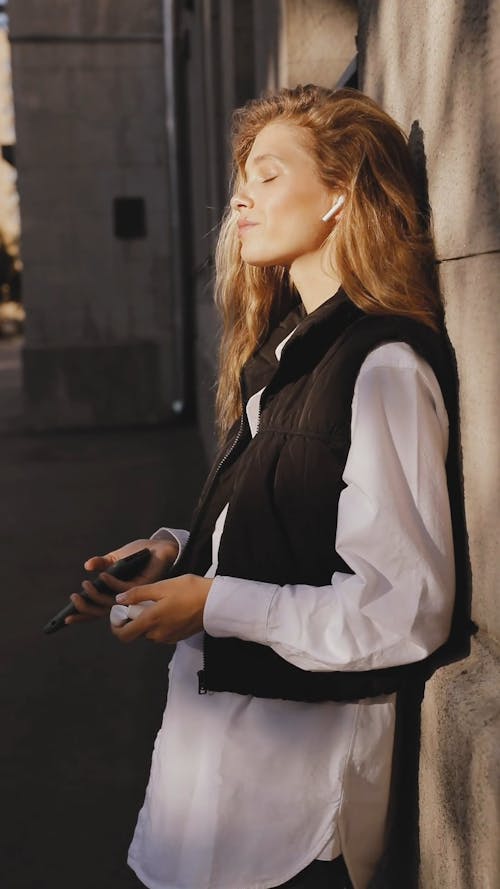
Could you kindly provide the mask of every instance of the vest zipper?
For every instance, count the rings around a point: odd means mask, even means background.
[[[220,461],[213,474],[209,489],[206,496],[209,494],[218,475],[226,461],[231,455],[239,442],[243,432],[246,413],[246,408],[243,390],[243,381],[241,377],[240,385],[242,392],[242,401],[243,407],[238,432],[232,444]],[[202,662],[202,669],[197,672],[198,680],[198,694],[208,694],[208,689],[205,682],[206,660],[206,633],[203,639]],[[270,384],[276,375],[276,371],[269,383],[264,389],[259,400],[256,431],[257,432],[260,426],[262,403]],[[288,341],[283,347],[278,364],[278,370],[281,362],[281,358],[288,345]]]
[[[219,462],[217,466],[213,475],[211,487],[221,470],[223,466],[233,452],[240,440],[243,432],[244,424],[244,418],[245,408],[243,408],[242,413],[240,419],[240,423],[238,431],[236,436],[232,444],[223,456]]]
[[[203,668],[197,672],[198,680],[198,694],[200,695],[207,694],[208,690],[205,684],[205,639],[203,642]]]
[[[243,405],[239,428],[236,436],[233,442],[219,462],[213,474],[210,486],[205,498],[205,503],[216,480],[224,465],[234,451],[242,437],[245,421],[245,406]],[[206,646],[206,633],[203,639],[202,664],[202,669],[197,672],[198,680],[198,694],[207,694],[208,690],[205,683]]]

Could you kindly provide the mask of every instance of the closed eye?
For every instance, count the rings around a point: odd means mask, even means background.
[[[266,183],[272,181],[278,177],[275,175],[261,180],[262,183]]]

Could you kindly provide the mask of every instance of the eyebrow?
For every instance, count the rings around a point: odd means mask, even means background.
[[[255,165],[263,161],[270,159],[276,160],[280,162],[283,162],[282,158],[278,156],[271,153],[265,153],[257,156],[252,160],[252,164]],[[246,163],[243,171],[246,173]]]
[[[254,163],[258,163],[262,161],[270,158],[273,159],[280,161],[283,159],[278,156],[270,153],[267,153],[256,156],[253,161]]]

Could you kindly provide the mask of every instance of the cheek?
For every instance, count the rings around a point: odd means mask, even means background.
[[[324,224],[321,220],[321,209],[324,205],[324,197],[316,199],[316,194],[311,200],[311,191],[304,189],[299,192],[295,189],[292,194],[289,189],[269,195],[259,208],[262,224],[241,239],[241,258],[250,264],[261,265],[280,263],[287,264],[301,254],[317,249],[321,244],[326,234]]]
[[[273,221],[269,228],[269,240],[282,246],[284,250],[288,249],[293,253],[308,252],[319,247],[326,235],[325,225],[322,221],[316,205],[311,203],[310,199],[305,198],[301,200],[296,199],[288,204],[283,204]]]
[[[315,235],[322,232],[324,225],[321,220],[321,209],[324,205],[325,200],[305,188],[301,191],[276,196],[268,206],[268,219],[271,224],[276,223],[283,234],[287,233],[295,237],[301,234],[308,236]]]

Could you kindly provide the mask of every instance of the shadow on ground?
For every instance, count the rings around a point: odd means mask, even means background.
[[[14,422],[15,348],[8,351],[9,385],[0,385],[0,414],[5,407],[0,442],[0,560],[2,584],[2,666],[0,685],[3,730],[1,734],[3,828],[0,883],[6,889],[121,889],[140,885],[126,865],[126,851],[144,793],[154,739],[164,707],[168,663],[173,649],[145,642],[121,647],[103,623],[65,629],[54,636],[43,636],[42,627],[72,591],[78,590],[85,557],[104,552],[136,537],[148,536],[161,524],[186,527],[206,469],[200,442],[194,428],[183,427],[115,432],[28,435]]]

